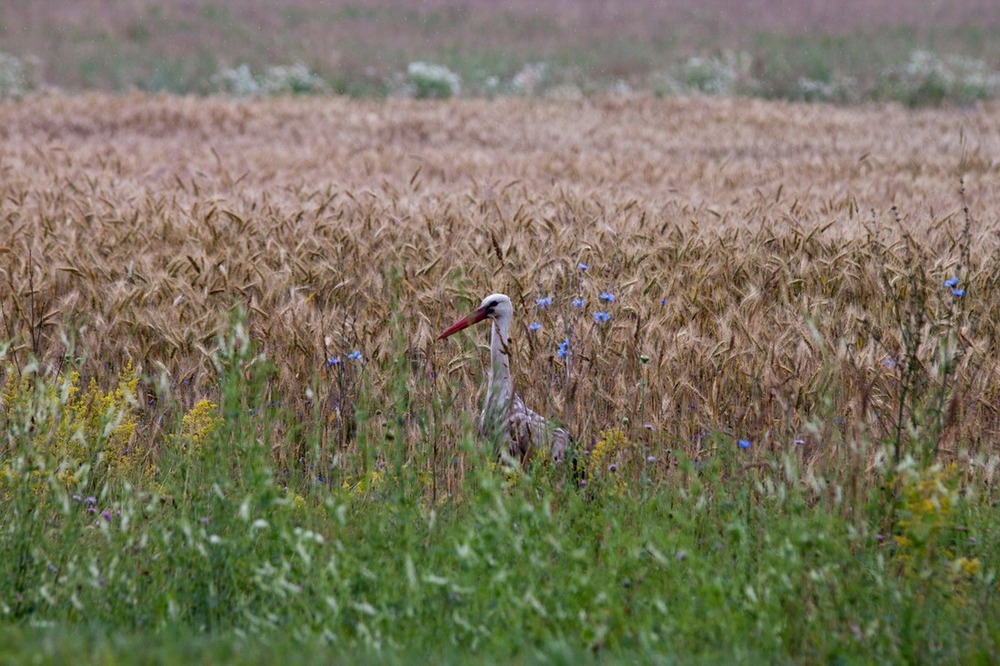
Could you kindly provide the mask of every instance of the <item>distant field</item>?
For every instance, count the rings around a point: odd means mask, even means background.
[[[865,97],[871,95],[883,70],[904,65],[916,49],[982,60],[995,74],[1000,64],[1000,6],[988,0],[912,1],[903,8],[893,0],[826,2],[822,0],[670,2],[605,3],[597,0],[524,2],[441,1],[412,5],[374,0],[328,3],[299,0],[277,4],[252,0],[224,3],[202,0],[180,3],[116,0],[70,2],[13,0],[0,7],[0,49],[20,57],[37,56],[41,81],[71,90],[91,89],[202,92],[212,90],[211,75],[244,62],[256,70],[301,61],[329,82],[335,91],[357,95],[384,95],[393,91],[395,78],[413,61],[426,60],[446,65],[462,76],[467,93],[488,91],[491,77],[507,82],[528,63],[547,62],[549,85],[569,84],[588,90],[601,90],[618,81],[640,88],[661,89],[664,72],[675,72],[692,57],[712,57],[728,51],[747,53],[753,64],[739,75],[741,86],[752,78],[754,94],[769,97],[796,97],[800,79],[845,86]]]
[[[721,98],[418,101],[315,98],[246,101],[136,95],[41,96],[0,104],[0,329],[4,384],[0,432],[0,656],[14,660],[84,658],[255,660],[256,649],[404,662],[429,653],[447,660],[701,659],[740,662],[988,661],[998,646],[997,438],[1000,434],[999,108],[908,111],[897,105],[846,108]],[[515,384],[527,403],[575,435],[575,469],[537,464],[524,476],[498,468],[473,431],[483,392],[485,329],[434,342],[437,333],[495,290],[511,295],[516,309],[511,351]]]

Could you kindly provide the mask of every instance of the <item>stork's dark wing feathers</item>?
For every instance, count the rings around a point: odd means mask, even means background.
[[[553,461],[562,462],[570,444],[569,434],[563,429],[554,427],[543,417],[525,406],[520,397],[515,396],[512,402],[506,425],[509,438],[509,451],[511,456],[524,460],[539,452],[550,455]]]

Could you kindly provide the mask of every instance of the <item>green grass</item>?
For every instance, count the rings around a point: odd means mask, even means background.
[[[365,414],[406,397],[393,393],[378,404],[362,393],[357,400],[357,454],[321,471],[322,428],[295,429],[297,415],[253,407],[267,400],[268,363],[248,346],[237,321],[232,336],[213,353],[221,375],[210,420],[170,424],[153,470],[135,453],[115,453],[116,432],[131,423],[129,387],[76,401],[65,380],[41,372],[22,389],[5,391],[3,474],[0,480],[0,662],[83,660],[97,662],[268,662],[274,659],[412,662],[433,656],[440,661],[626,661],[760,663],[839,662],[988,663],[1000,647],[1000,605],[997,598],[998,510],[986,482],[948,468],[880,465],[865,474],[866,450],[841,445],[823,476],[793,449],[751,467],[729,437],[709,436],[703,461],[695,463],[665,449],[660,457],[616,474],[593,473],[583,485],[571,469],[537,465],[523,474],[496,468],[465,422],[455,433],[465,479],[449,497],[434,489],[442,482],[425,471],[433,454],[419,442],[413,455],[365,436]],[[85,423],[100,452],[71,461],[72,419]],[[282,468],[271,455],[277,445],[302,452],[300,460]]]

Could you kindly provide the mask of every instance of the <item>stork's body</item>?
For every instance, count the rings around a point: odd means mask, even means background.
[[[538,453],[549,455],[556,461],[562,461],[569,445],[570,438],[565,430],[551,426],[544,417],[527,408],[513,390],[508,343],[513,311],[510,299],[501,293],[486,297],[478,309],[443,332],[437,339],[442,339],[471,325],[487,319],[491,321],[490,365],[486,398],[480,424],[480,435],[502,448],[506,447],[509,456],[524,460]]]

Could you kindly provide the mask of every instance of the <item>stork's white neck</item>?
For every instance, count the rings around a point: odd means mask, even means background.
[[[486,401],[486,411],[503,410],[510,403],[513,393],[509,356],[509,330],[512,319],[508,316],[502,316],[492,321],[491,330],[491,360]]]

